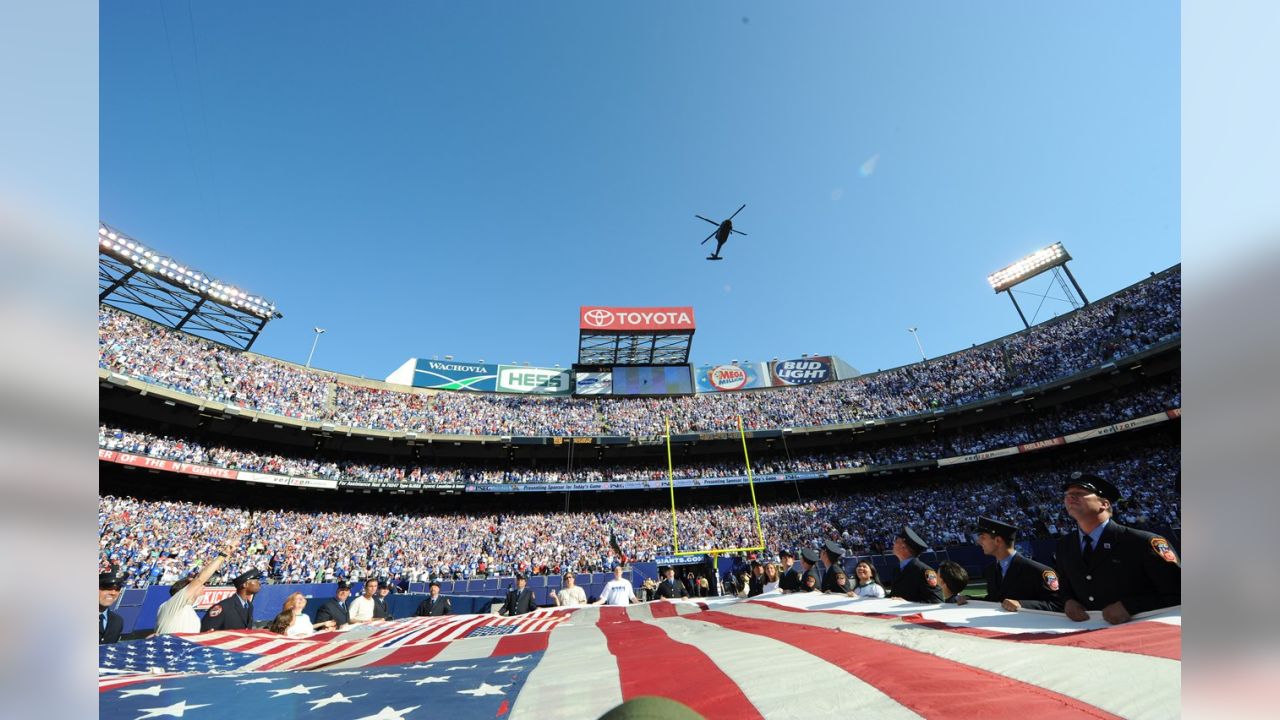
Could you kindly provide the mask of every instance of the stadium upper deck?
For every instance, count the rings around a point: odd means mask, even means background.
[[[1080,310],[1015,334],[936,359],[839,382],[790,388],[663,398],[556,399],[422,391],[307,369],[279,360],[239,351],[156,325],[103,305],[99,312],[100,368],[217,403],[310,422],[369,429],[449,435],[510,436],[649,436],[661,434],[666,417],[681,432],[734,431],[739,414],[750,429],[817,427],[910,415],[963,405],[1081,373],[1164,344],[1177,345],[1180,334],[1180,267],[1176,266]]]

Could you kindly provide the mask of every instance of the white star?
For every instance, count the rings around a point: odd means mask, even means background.
[[[363,674],[359,671],[344,671],[340,672],[335,672],[327,673],[331,676],[345,676],[358,675]]]
[[[477,665],[473,665],[469,666],[452,666],[445,669],[449,670],[460,670],[473,669],[477,667]]]
[[[396,678],[401,677],[402,673],[378,673],[380,674],[370,675],[369,674],[368,679]]]
[[[403,720],[403,715],[419,708],[421,706],[411,706],[401,710],[396,710],[389,706],[385,706],[375,715],[364,716],[355,720]]]
[[[420,686],[424,684],[438,683],[447,682],[451,676],[428,676],[421,679],[406,681],[407,682]]]
[[[460,694],[469,694],[475,697],[480,697],[490,695],[504,695],[502,688],[508,687],[510,684],[500,685],[492,685],[482,682],[480,687],[470,690],[456,691]]]
[[[420,663],[406,668],[410,670],[427,669],[433,667],[433,663],[428,663],[424,664]]]
[[[314,705],[313,710],[335,703],[351,703],[352,698],[364,697],[368,693],[364,693],[351,696],[344,696],[341,692],[337,692],[330,697],[312,701],[305,701],[309,704]]]
[[[272,697],[276,698],[291,694],[310,694],[310,690],[313,689],[323,687],[323,685],[309,686],[299,684],[293,687],[284,689],[275,689],[268,692],[274,693]]]
[[[258,684],[268,684],[274,681],[277,678],[267,678],[257,678],[246,680],[242,680],[237,682],[238,685]]]
[[[142,708],[147,714],[139,717],[135,720],[144,720],[165,715],[172,717],[183,717],[186,710],[199,708],[208,706],[208,704],[197,704],[189,705],[183,700],[173,705],[161,708]]]
[[[500,661],[500,663],[512,663],[532,659],[532,656],[515,656],[513,657],[507,658]]]
[[[121,690],[120,698],[125,698],[135,696],[149,696],[158,697],[160,693],[178,689],[182,689],[177,687],[171,688],[162,687],[161,685],[156,685],[145,688],[139,689],[130,688]]]

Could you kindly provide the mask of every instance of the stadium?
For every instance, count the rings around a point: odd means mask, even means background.
[[[100,718],[627,719],[1176,717],[1182,712],[1182,301],[1178,7],[907,7],[838,3],[788,9],[752,0],[729,4],[211,4],[166,1],[101,6],[100,191],[97,197],[98,709]],[[56,405],[46,376],[30,385]]]
[[[1057,538],[1074,525],[1060,500],[1064,475],[1071,470],[1105,477],[1122,490],[1116,520],[1179,544],[1180,268],[1175,266],[1063,316],[958,352],[890,370],[862,374],[834,357],[696,367],[687,360],[694,327],[628,329],[605,336],[582,316],[579,362],[570,370],[512,367],[536,389],[496,390],[504,368],[453,363],[467,378],[441,375],[442,363],[411,359],[385,383],[294,364],[245,350],[277,311],[240,302],[239,291],[164,268],[181,266],[104,224],[99,230],[99,570],[120,576],[121,645],[155,643],[156,617],[174,582],[192,573],[230,538],[238,544],[194,604],[205,613],[236,593],[232,580],[253,569],[263,574],[252,627],[262,627],[291,594],[301,593],[312,618],[343,581],[357,590],[372,580],[389,587],[387,631],[359,625],[349,638],[405,637],[432,582],[459,612],[504,638],[483,646],[486,662],[548,650],[548,634],[570,632],[558,599],[570,574],[591,604],[602,600],[616,566],[645,611],[632,619],[680,618],[687,612],[723,613],[718,604],[779,595],[753,586],[752,569],[835,542],[845,554],[827,573],[867,561],[890,590],[902,570],[892,548],[903,524],[926,539],[925,564],[956,563],[974,580],[963,594],[978,601],[987,593],[980,579],[992,561],[973,538],[978,517],[991,514],[1019,528],[1018,551],[1051,564]],[[536,711],[552,698],[594,718],[610,708],[516,670],[496,701],[514,715]],[[623,678],[625,693],[671,697],[710,717],[738,691],[700,692],[709,679],[662,680],[640,672],[645,680]],[[264,649],[242,667],[311,672],[386,664],[350,650],[293,665]],[[474,659],[463,647],[479,638],[405,641],[394,664],[421,664],[438,654]],[[490,626],[519,576],[532,594],[534,624]],[[1063,692],[1058,710],[1109,705],[1116,714],[1140,717],[1139,700],[1151,702],[1149,685],[1138,695],[1111,694],[1105,702]],[[126,687],[156,670],[108,649],[103,656],[108,688]],[[671,628],[658,639],[649,625],[634,638],[608,630],[610,651],[640,641],[685,646]],[[1141,657],[1167,657],[1177,638],[1147,631],[1132,650]],[[668,566],[691,600],[668,601],[654,592]],[[264,629],[208,632],[223,654]],[[667,384],[627,396],[625,375],[659,377]],[[225,665],[176,662],[189,673],[245,670],[229,657]],[[304,641],[309,649],[356,643],[332,631]],[[224,332],[231,313],[254,329],[251,334]],[[775,379],[794,367],[819,368],[787,383]],[[604,624],[609,608],[574,608]],[[658,342],[666,342],[667,363],[651,364]],[[908,603],[915,623],[937,622]],[[1080,647],[1110,647],[1096,636]],[[614,392],[600,395],[600,376]],[[660,613],[650,605],[682,605]]]

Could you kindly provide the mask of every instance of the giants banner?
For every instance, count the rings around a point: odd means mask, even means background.
[[[621,332],[644,331],[678,331],[695,329],[693,307],[620,308],[616,307],[580,306],[580,331],[612,331]]]

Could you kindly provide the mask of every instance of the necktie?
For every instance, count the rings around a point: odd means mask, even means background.
[[[1084,535],[1083,539],[1084,543],[1081,553],[1082,560],[1086,566],[1090,565],[1091,563],[1093,552],[1093,541],[1091,535]]]
[[[99,613],[100,627],[100,632],[105,631],[107,624],[107,614],[106,610]]]

